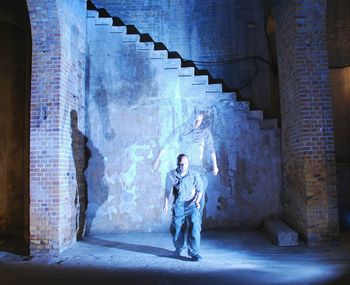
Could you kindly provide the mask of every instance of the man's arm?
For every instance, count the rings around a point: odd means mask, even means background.
[[[196,195],[195,204],[198,209],[200,209],[200,202],[202,198],[203,194],[203,185],[202,180],[199,174],[197,173],[196,172],[194,184],[196,191]]]
[[[152,171],[154,171],[158,169],[159,165],[159,163],[162,157],[166,152],[166,150],[162,147],[158,153],[155,159],[153,160],[152,165]]]
[[[202,197],[203,193],[204,192],[198,192],[196,196],[195,204],[198,209],[200,209],[200,201]]]
[[[173,130],[172,132],[166,139],[162,146],[158,152],[155,158],[152,162],[152,172],[157,170],[159,166],[161,160],[164,155],[174,142],[178,142],[182,126],[180,126]]]
[[[210,153],[211,160],[212,164],[212,173],[215,175],[217,175],[219,171],[217,164],[217,162],[215,150],[213,138],[211,133],[209,129],[206,130],[208,130],[207,135],[206,144],[206,148]]]
[[[217,164],[216,155],[214,151],[212,154],[211,152],[211,158],[213,167],[212,172],[215,175],[217,175],[219,171]]]
[[[164,197],[163,212],[166,214],[168,211],[168,206],[170,194],[172,193],[172,190],[174,185],[171,173],[170,171],[169,173],[167,173],[165,186]]]
[[[164,199],[163,212],[166,214],[168,211],[168,202],[169,200],[167,196],[165,196]]]

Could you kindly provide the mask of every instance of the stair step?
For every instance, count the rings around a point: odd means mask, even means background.
[[[188,77],[193,76],[195,71],[194,68],[195,67],[182,67],[180,70],[179,77]]]
[[[193,78],[192,85],[203,85],[208,84],[208,75],[195,75]]]
[[[124,34],[123,41],[125,43],[132,43],[139,42],[140,38],[140,35],[138,34],[126,34],[125,36]]]
[[[234,109],[240,111],[249,111],[250,107],[250,105],[248,101],[236,101],[234,105],[235,106]]]
[[[222,93],[222,84],[218,83],[220,84],[209,84],[207,87],[206,93]]]
[[[274,129],[278,128],[278,126],[277,119],[266,119],[259,122],[259,124],[261,129]]]
[[[234,105],[237,101],[236,100],[236,94],[234,93],[222,92],[220,93],[215,93],[215,98],[220,99],[218,100],[222,99],[226,101],[232,102]]]
[[[259,110],[255,110],[247,112],[247,119],[252,119],[263,120],[263,111]]]
[[[181,68],[181,59],[179,58],[171,58],[167,59],[164,63],[164,69],[177,69]]]
[[[154,48],[154,42],[139,42],[136,47],[137,50],[153,50]]]
[[[236,93],[234,92],[222,92],[222,97],[232,99],[232,101],[236,101]]]
[[[96,18],[95,21],[95,25],[99,25],[98,26],[102,25],[107,26],[107,25],[112,26],[113,23],[113,19],[109,17],[107,18]]]
[[[113,33],[122,33],[126,34],[126,26],[112,26],[110,32]]]
[[[161,59],[166,58],[168,57],[168,53],[167,50],[154,50],[151,54],[151,59]]]
[[[87,15],[86,13],[87,18],[98,18],[99,14],[98,11],[94,10],[87,10]]]

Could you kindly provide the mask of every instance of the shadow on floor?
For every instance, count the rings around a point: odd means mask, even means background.
[[[114,248],[124,250],[155,255],[155,256],[181,260],[186,261],[190,261],[192,260],[188,257],[180,256],[175,256],[173,251],[172,251],[162,248],[146,245],[142,245],[132,244],[114,241],[106,240],[90,236],[84,238],[84,242],[94,245],[106,247],[110,248]]]

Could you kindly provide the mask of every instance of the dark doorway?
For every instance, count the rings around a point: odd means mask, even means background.
[[[267,44],[270,56],[271,71],[270,76],[271,94],[270,98],[271,102],[269,114],[265,118],[277,118],[279,127],[281,126],[280,98],[279,91],[278,73],[277,64],[277,55],[276,32],[276,23],[275,19],[272,15],[272,10],[271,6],[268,11],[269,11],[268,15],[266,19],[265,28],[267,40]]]
[[[0,247],[19,253],[24,253],[28,252],[29,230],[29,127],[31,56],[31,38],[29,18],[26,1],[1,1],[0,6],[0,122],[0,236]]]
[[[332,1],[327,1],[327,17],[326,21],[327,35],[327,44],[329,59],[329,66],[332,96],[335,143],[337,174],[338,207],[339,211],[339,223],[341,231],[350,231],[350,137],[350,67],[350,20],[349,16],[350,12],[350,2],[347,0],[334,0]]]

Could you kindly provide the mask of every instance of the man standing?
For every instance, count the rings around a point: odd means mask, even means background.
[[[198,261],[203,258],[199,254],[200,245],[201,219],[200,206],[201,208],[201,200],[203,193],[203,186],[199,173],[189,168],[189,158],[184,154],[180,154],[177,158],[177,168],[171,171],[167,174],[164,204],[164,212],[167,213],[170,194],[173,194],[174,199],[172,208],[173,214],[172,222],[170,227],[170,231],[172,235],[175,248],[175,255],[179,257],[184,246],[184,233],[182,230],[183,227],[187,227],[187,244],[188,254],[193,261]]]

